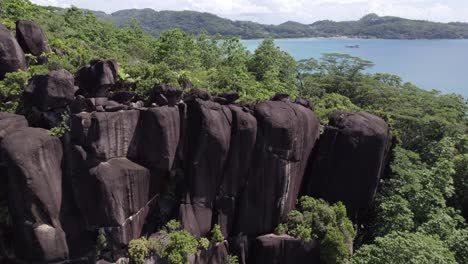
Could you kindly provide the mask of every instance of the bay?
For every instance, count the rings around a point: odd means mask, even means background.
[[[468,98],[468,39],[458,40],[398,40],[376,39],[330,38],[305,38],[303,39],[276,39],[275,43],[280,49],[289,53],[297,60],[311,58],[319,59],[323,53],[338,53],[347,54],[371,61],[375,64],[368,72],[373,73],[389,73],[401,76],[404,82],[410,82],[425,90],[437,90],[445,94],[456,93]],[[253,40],[242,40],[242,42],[252,53],[263,40],[255,39]],[[359,48],[347,48],[358,44]]]

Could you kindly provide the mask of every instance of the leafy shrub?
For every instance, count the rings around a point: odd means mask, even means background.
[[[224,237],[222,233],[219,225],[217,224],[216,223],[211,231],[211,243],[214,244],[219,243],[224,241]]]
[[[96,256],[100,256],[103,249],[104,250],[107,246],[107,239],[103,230],[100,229],[98,233],[98,235],[96,239]]]
[[[210,245],[210,243],[208,239],[203,237],[201,239],[200,237],[199,244],[199,248],[204,250],[208,250],[208,249]]]
[[[188,232],[184,230],[180,230],[169,234],[169,241],[161,256],[165,258],[172,264],[185,264],[187,261],[187,257],[192,254],[196,253],[199,243],[193,235]]]
[[[281,234],[285,233],[307,242],[312,238],[320,240],[320,249],[321,259],[326,263],[340,263],[344,262],[350,258],[353,244],[353,240],[356,234],[351,221],[347,218],[345,206],[340,202],[330,206],[325,200],[304,196],[300,198],[299,206],[297,210],[293,210],[289,213],[287,222],[279,225],[276,229],[276,234]]]
[[[149,253],[148,244],[148,240],[144,237],[141,238],[132,240],[129,244],[128,247],[128,253],[131,261],[132,261],[136,264],[143,264],[145,259],[148,255]]]
[[[67,113],[63,113],[61,117],[62,121],[60,122],[59,126],[51,128],[49,131],[49,135],[57,137],[61,137],[65,135],[66,133],[70,132],[69,121],[69,114]]]
[[[239,260],[237,256],[232,255],[228,255],[227,260],[228,261],[227,264],[239,264]]]

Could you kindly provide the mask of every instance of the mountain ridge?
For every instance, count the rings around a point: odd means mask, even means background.
[[[211,35],[220,34],[227,37],[238,37],[246,39],[272,37],[279,38],[324,37],[345,37],[368,38],[397,39],[461,39],[468,38],[468,23],[458,22],[452,22],[446,23],[421,20],[414,20],[392,16],[381,16],[371,13],[358,20],[348,21],[318,20],[310,24],[305,24],[290,20],[277,25],[256,23],[258,22],[226,19],[211,13],[188,10],[180,11],[172,11],[168,10],[158,11],[148,8],[143,9],[125,9],[108,14],[101,11],[92,11],[97,17],[111,22],[115,25],[121,27],[129,25],[136,19],[146,32],[157,37],[162,31],[173,28],[178,28],[193,34],[205,32]]]

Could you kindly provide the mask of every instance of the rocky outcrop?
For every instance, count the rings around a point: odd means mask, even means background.
[[[56,71],[52,71],[44,75],[36,75],[30,79],[28,84],[24,92],[25,106],[29,108],[31,107],[35,107],[40,111],[47,111],[59,108],[63,108],[70,104],[74,99],[74,95],[76,91],[74,84],[74,79],[72,74],[65,70],[58,70]]]
[[[0,112],[0,143],[5,137],[19,129],[28,126],[28,122],[24,116],[15,114]]]
[[[176,86],[161,84],[153,88],[145,104],[134,91],[122,91],[124,85],[116,84],[118,65],[114,60],[93,60],[74,75],[62,70],[33,77],[24,92],[24,117],[0,112],[0,184],[8,184],[8,201],[13,220],[12,236],[17,258],[28,263],[57,262],[92,256],[95,250],[97,234],[105,234],[108,243],[104,254],[107,260],[128,262],[123,253],[130,240],[153,233],[169,219],[178,218],[184,228],[198,237],[207,236],[215,224],[219,224],[225,237],[230,243],[221,243],[190,257],[191,263],[227,263],[228,251],[238,254],[241,263],[320,263],[317,242],[304,243],[295,238],[270,234],[295,206],[300,193],[323,198],[330,202],[343,201],[352,216],[363,215],[372,202],[389,150],[390,134],[388,126],[382,119],[366,113],[338,112],[332,115],[318,146],[320,124],[309,101],[299,98],[292,102],[287,94],[278,94],[270,101],[248,104],[236,104],[240,94],[232,92],[214,95],[194,88],[184,94]],[[0,26],[0,74],[26,68],[23,51],[7,29]],[[36,24],[20,20],[17,24],[17,37],[26,52],[38,56],[50,50],[43,32]],[[59,138],[51,137],[46,130],[26,126],[50,128],[58,125],[66,115],[70,115],[70,132]],[[165,262],[153,257],[148,263]],[[7,188],[0,188],[0,199]],[[182,86],[192,86],[181,79]],[[0,255],[5,244],[0,241]]]
[[[220,226],[225,238],[234,233],[234,226],[236,219],[236,213],[240,197],[240,193],[244,190],[247,180],[253,156],[253,152],[256,141],[257,133],[257,120],[248,108],[233,105],[228,105],[232,115],[230,148],[221,181],[217,191],[216,208],[216,221]]]
[[[62,174],[61,165],[63,153],[61,142],[58,138],[49,136],[47,130],[36,128],[20,128],[3,139],[1,143],[1,151],[7,166],[9,201],[10,212],[14,225],[14,245],[16,256],[21,259],[34,262],[48,262],[68,259],[68,246],[59,220],[62,200]]]
[[[277,236],[279,235],[268,234],[256,238],[255,246],[253,258],[249,263],[262,264],[316,264],[322,263],[320,259],[320,254],[318,242],[314,240],[310,242],[304,242],[291,236],[285,235]]]
[[[182,91],[175,87],[167,84],[161,84],[157,86],[151,91],[150,95],[150,99],[149,99],[151,103],[154,103],[159,106],[170,105],[168,106],[173,106],[178,103],[179,103],[182,97]]]
[[[86,164],[87,160],[86,153],[77,148],[79,156],[75,156],[75,172],[73,177],[74,191],[77,203],[80,210],[85,219],[86,225],[92,229],[103,228],[110,242],[120,246],[128,244],[129,241],[140,236],[147,215],[149,211],[149,204],[151,201],[150,192],[150,174],[149,170],[124,158],[115,158],[108,161],[99,163],[95,166],[88,169],[87,167],[93,164]]]
[[[185,174],[186,180],[186,194],[182,205],[180,214],[182,225],[197,236],[205,236],[211,228],[212,211],[217,192],[217,187],[220,183],[223,170],[228,154],[230,144],[232,116],[231,111],[226,107],[211,101],[204,101],[198,98],[188,102],[188,118],[186,160]]]
[[[3,79],[6,73],[13,72],[20,70],[26,70],[27,66],[24,53],[17,41],[13,36],[11,32],[4,26],[0,24],[0,79]]]
[[[117,62],[113,60],[93,60],[89,65],[79,69],[76,75],[76,81],[79,86],[78,94],[93,98],[98,97],[106,97],[110,88],[114,85],[117,77],[118,67]]]
[[[258,235],[271,232],[287,215],[294,206],[299,193],[301,182],[311,153],[320,133],[318,120],[311,110],[297,104],[282,100],[263,102],[255,106],[255,114],[258,124],[258,129],[252,165],[239,214],[237,231],[252,235]]]
[[[16,22],[16,37],[19,44],[25,53],[31,54],[34,56],[39,57],[39,62],[45,62],[45,58],[40,58],[42,54],[52,52],[48,44],[46,36],[41,27],[32,21],[20,20]]]
[[[320,140],[317,156],[313,164],[313,168],[308,180],[306,193],[315,197],[321,197],[330,202],[343,201],[347,208],[349,214],[353,220],[358,213],[364,214],[372,202],[381,176],[386,166],[386,157],[389,152],[391,135],[387,123],[379,117],[366,113],[357,113],[337,111],[331,115],[328,126],[326,126],[325,131]]]
[[[97,112],[89,113],[85,112],[78,114],[72,116],[71,128],[72,139],[76,144],[81,146],[88,152],[100,160],[105,161],[114,158],[123,157],[127,157],[128,153],[132,151],[130,148],[136,147],[136,140],[135,133],[139,119],[140,111],[136,110],[128,110],[130,111],[107,112]]]

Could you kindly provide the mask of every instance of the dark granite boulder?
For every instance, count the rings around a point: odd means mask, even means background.
[[[117,91],[119,92],[114,92],[110,95],[109,99],[117,102],[121,104],[128,104],[137,96],[136,92],[132,91]]]
[[[186,176],[187,192],[184,203],[193,207],[188,212],[193,212],[194,217],[188,218],[182,218],[181,221],[184,227],[198,226],[197,230],[187,229],[198,236],[207,234],[211,227],[211,214],[218,187],[221,181],[224,167],[228,154],[230,142],[232,116],[231,111],[227,107],[211,101],[204,101],[200,99],[196,99],[188,104],[188,113],[186,156],[187,163],[185,172]],[[197,223],[188,223],[189,220],[197,220]],[[183,204],[180,209],[188,209],[183,207]]]
[[[0,24],[0,79],[3,79],[6,73],[13,72],[20,70],[26,70],[27,66],[25,56],[23,51],[16,40],[8,29],[4,26]]]
[[[290,102],[290,98],[289,94],[285,94],[277,93],[277,95],[276,93],[272,99],[271,97],[271,101],[277,101]]]
[[[206,101],[211,100],[212,98],[211,94],[206,91],[193,88],[195,89],[192,89],[187,93],[183,96],[183,101],[186,102],[190,102],[195,100],[196,99],[200,99]]]
[[[232,115],[231,136],[230,146],[228,156],[222,177],[220,186],[218,190],[216,206],[216,212],[217,222],[220,226],[225,238],[233,232],[233,226],[235,219],[236,206],[241,191],[245,186],[247,180],[248,172],[250,168],[257,134],[257,121],[251,112],[244,108],[234,105],[227,106],[231,111]]]
[[[103,161],[113,158],[122,157],[127,157],[127,153],[132,152],[131,148],[136,148],[136,138],[135,133],[139,118],[140,111],[136,110],[130,110],[126,111],[90,113],[85,112],[77,114],[71,116],[71,129],[72,139],[75,144],[80,145],[87,151]]]
[[[17,130],[21,128],[26,127],[28,126],[28,122],[27,122],[25,117],[21,115],[13,114],[12,113],[0,112],[0,144],[4,137],[5,137]]]
[[[329,123],[320,139],[317,156],[307,185],[307,194],[317,197],[321,197],[332,203],[342,201],[347,207],[349,215],[354,218],[357,213],[366,211],[372,202],[382,173],[386,165],[386,157],[389,152],[391,137],[388,125],[382,118],[366,113],[356,113],[337,111],[330,118]]]
[[[134,152],[130,155],[132,159],[136,160],[148,167],[155,168],[165,171],[170,171],[173,165],[180,138],[180,116],[178,107],[163,106],[161,107],[150,108],[141,111],[140,118],[138,126],[137,147]]]
[[[124,158],[115,158],[108,161],[99,163],[95,167],[90,167],[95,164],[80,147],[76,147],[75,151],[73,181],[75,199],[88,227],[91,228],[104,228],[104,230],[113,243],[119,245],[125,245],[131,240],[139,237],[149,210],[149,205],[152,200],[149,193],[151,176],[149,170]]]
[[[103,97],[107,96],[108,92],[114,85],[117,77],[118,67],[117,62],[113,60],[93,60],[89,65],[82,68],[78,70],[75,78],[76,82],[79,86],[78,94],[83,95],[86,97]]]
[[[25,105],[27,108],[34,107],[41,111],[48,111],[57,108],[65,107],[71,103],[74,99],[74,95],[76,91],[74,84],[74,79],[72,74],[65,70],[59,70],[55,71],[52,71],[44,75],[37,75],[31,78],[24,92],[25,101]]]
[[[284,101],[270,101],[257,104],[255,110],[258,126],[254,157],[240,207],[239,216],[237,223],[237,232],[243,232],[248,235],[258,235],[271,232],[280,222],[286,220],[287,215],[294,206],[298,197],[300,187],[310,155],[320,133],[319,120],[311,110],[300,105]]]
[[[305,107],[313,110],[313,106],[311,102],[309,100],[299,97],[297,97],[295,101],[295,103],[301,105]]]
[[[320,259],[319,243],[313,239],[311,242],[304,242],[291,236],[285,235],[277,236],[279,235],[268,234],[256,238],[256,242],[254,248],[254,253],[251,257],[252,261],[249,263],[262,264],[318,264],[322,263]]]
[[[150,102],[155,104],[159,106],[170,105],[168,106],[173,106],[178,103],[179,103],[182,97],[182,91],[176,87],[173,86],[168,84],[162,84],[158,85],[154,88],[153,89],[150,94]]]
[[[33,56],[40,57],[42,54],[52,52],[48,44],[46,36],[41,27],[33,21],[20,20],[16,22],[16,37],[19,44],[25,53],[32,54]]]
[[[47,130],[36,128],[21,128],[5,137],[1,143],[1,151],[7,164],[9,191],[9,208],[13,221],[15,253],[18,258],[38,263],[64,260],[68,258],[68,246],[59,220],[62,200],[62,174],[61,165],[63,153],[61,143],[58,138],[49,136]]]

